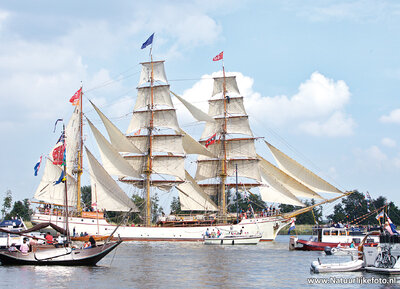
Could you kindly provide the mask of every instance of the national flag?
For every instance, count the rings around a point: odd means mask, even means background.
[[[291,231],[295,229],[295,220],[297,219],[293,218],[291,222],[291,225],[288,231],[288,233],[289,235]]]
[[[213,58],[213,61],[218,61],[223,59],[223,50],[222,52],[218,54],[218,55]]]
[[[79,102],[81,95],[82,91],[82,87],[70,98],[69,102],[73,104],[71,105],[75,105],[74,106],[79,104]]]
[[[142,44],[141,49],[147,48],[146,47],[151,44],[152,44],[154,35],[154,33]]]
[[[376,217],[376,218],[379,222],[380,219],[384,217],[384,210],[382,210]]]
[[[41,163],[42,159],[42,157],[41,155],[38,161],[34,167],[34,175],[37,176]]]
[[[60,182],[65,183],[66,179],[64,175],[64,171],[62,171],[60,176],[58,180],[54,182],[54,186],[55,185],[62,183]]]
[[[389,217],[387,217],[387,220],[391,229],[391,230],[393,233],[398,235],[399,234],[396,230],[396,226],[394,225]]]
[[[215,143],[216,139],[216,137],[217,133],[216,133],[208,139],[205,144],[206,149],[209,145],[210,145],[214,143]]]

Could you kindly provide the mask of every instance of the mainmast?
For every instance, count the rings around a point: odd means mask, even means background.
[[[226,169],[227,171],[227,151],[226,147],[227,145],[226,141],[227,127],[227,114],[226,83],[225,72],[223,59],[222,58],[223,78],[223,91],[224,113],[224,118],[222,134],[223,152],[223,159],[221,160],[222,166],[221,175],[220,173],[221,179],[221,185],[220,208],[220,219],[221,217],[224,222],[226,218],[227,209],[226,211],[226,197],[225,186],[227,174]]]
[[[81,212],[82,208],[81,207],[81,176],[83,172],[82,168],[83,164],[82,155],[83,157],[82,151],[83,153],[83,125],[82,94],[82,82],[81,85],[79,99],[80,113],[79,111],[80,116],[79,117],[79,136],[80,134],[79,143],[78,160],[77,181],[77,212]]]

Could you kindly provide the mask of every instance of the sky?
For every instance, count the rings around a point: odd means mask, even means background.
[[[142,43],[154,32],[153,57],[158,60],[165,60],[166,73],[172,90],[206,111],[212,88],[211,77],[221,73],[221,62],[213,62],[212,58],[224,50],[224,65],[228,74],[237,76],[240,92],[245,98],[245,105],[254,134],[265,139],[342,190],[357,190],[370,193],[373,199],[381,195],[400,206],[400,140],[398,132],[400,125],[400,100],[398,96],[400,75],[400,5],[397,1],[347,0],[297,1],[293,0],[261,1],[112,1],[22,1],[0,1],[0,121],[1,151],[0,198],[5,195],[6,190],[11,190],[15,201],[32,197],[40,178],[33,175],[33,168],[40,155],[46,155],[59,137],[59,133],[53,133],[55,120],[59,118],[69,119],[73,109],[68,100],[82,84],[85,95],[84,109],[87,116],[100,127],[99,120],[86,100],[93,100],[124,132],[127,128],[135,102],[141,62],[149,61],[149,49],[140,49]],[[180,104],[176,102],[181,127],[198,138],[204,125],[196,122]],[[261,154],[271,159],[265,146],[261,141],[256,145]],[[94,141],[89,132],[84,132],[87,146],[94,146]],[[162,198],[162,207],[168,207],[171,199],[170,195]]]

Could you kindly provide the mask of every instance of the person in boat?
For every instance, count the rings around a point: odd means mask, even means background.
[[[30,251],[34,251],[32,252],[36,251],[36,247],[38,243],[38,239],[35,237],[34,237],[30,239],[29,243]]]
[[[10,251],[8,252],[19,252],[19,250],[17,248],[15,243],[12,243],[8,250]]]
[[[355,242],[353,238],[351,245],[350,243],[350,248],[355,248]]]
[[[60,233],[57,233],[57,238],[55,242],[55,246],[58,248],[63,246],[64,245],[64,241],[62,235],[61,237]]]
[[[51,232],[47,232],[46,237],[45,235],[46,242],[47,244],[52,245],[54,242],[53,236],[49,233]]]
[[[209,229],[208,227],[205,233],[205,235],[208,239],[210,236],[210,234]]]
[[[218,228],[217,235],[218,239],[221,235],[221,233],[219,229]]]
[[[88,241],[87,240],[84,244],[84,247],[82,248],[87,249],[91,248],[91,243]]]
[[[25,238],[24,237],[23,242],[20,247],[20,252],[24,254],[28,254],[29,251],[29,247],[27,243],[27,238]]]
[[[90,243],[92,248],[96,247],[96,242],[93,236],[91,236],[89,237],[89,241]]]

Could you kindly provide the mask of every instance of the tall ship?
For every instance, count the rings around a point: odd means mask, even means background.
[[[138,208],[117,183],[126,183],[140,191],[145,203],[142,209],[143,225],[121,225],[115,234],[124,240],[153,241],[201,241],[207,228],[215,227],[223,231],[234,231],[246,234],[262,234],[261,241],[273,241],[281,229],[290,223],[296,215],[312,210],[316,206],[333,201],[348,194],[336,188],[282,152],[265,140],[255,137],[250,127],[244,103],[244,97],[240,94],[235,76],[226,76],[224,65],[221,76],[215,77],[208,113],[202,111],[186,100],[170,90],[164,67],[164,61],[153,61],[151,55],[151,61],[143,63],[137,90],[137,97],[128,130],[124,134],[93,102],[89,100],[102,122],[108,134],[108,138],[86,117],[87,122],[97,143],[101,158],[101,164],[83,143],[82,87],[74,96],[75,108],[65,130],[65,145],[61,148],[57,145],[46,159],[43,177],[33,197],[41,204],[32,216],[32,224],[50,222],[62,227],[65,223],[65,216],[59,213],[58,207],[65,203],[63,196],[64,186],[55,184],[61,173],[60,162],[67,161],[67,174],[65,178],[68,187],[69,229],[72,235],[84,233],[98,235],[109,235],[117,226],[107,220],[105,212],[140,212]],[[238,194],[251,190],[258,191],[263,202],[295,205],[303,208],[289,213],[256,213],[249,217],[240,217],[227,211],[227,197],[229,191]],[[151,221],[152,195],[158,192],[168,192],[174,189],[178,192],[182,211],[188,212],[185,216],[163,216],[156,224]],[[180,127],[171,95],[175,95],[198,121],[206,122],[200,139],[196,140]],[[88,171],[91,181],[91,211],[83,210],[81,202],[81,176],[83,172],[83,157],[84,151],[88,160]],[[260,141],[268,147],[276,161],[277,167],[256,152],[255,141]],[[184,167],[188,154],[197,156],[196,171],[193,177]],[[316,205],[306,207],[298,198],[321,199]],[[331,199],[325,199],[320,192],[337,194]]]

